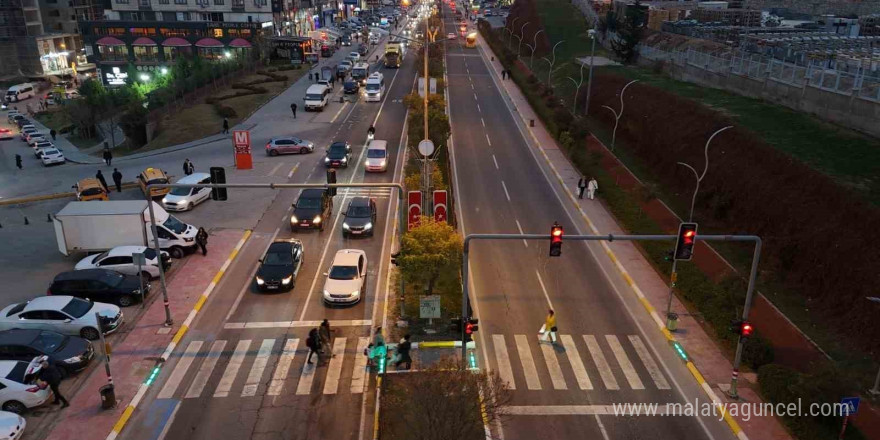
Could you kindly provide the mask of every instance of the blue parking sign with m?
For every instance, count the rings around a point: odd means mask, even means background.
[[[860,397],[849,397],[841,399],[841,415],[846,416],[852,416],[856,414],[859,406],[860,401]]]

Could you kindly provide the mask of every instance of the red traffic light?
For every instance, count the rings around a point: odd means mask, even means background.
[[[558,223],[554,223],[554,224],[551,228],[551,236],[550,251],[549,255],[552,257],[557,257],[561,255],[562,242],[564,233],[563,229]]]
[[[681,223],[678,233],[673,256],[674,260],[688,261],[692,258],[694,250],[698,226],[697,223],[690,223]]]
[[[469,335],[473,334],[475,325],[470,323],[468,323],[466,324],[465,333]]]
[[[741,325],[740,333],[742,337],[747,337],[751,335],[753,331],[753,326],[748,322],[743,322]]]
[[[692,230],[686,230],[684,234],[683,235],[684,243],[689,245],[694,243],[694,238],[696,235],[696,231]]]

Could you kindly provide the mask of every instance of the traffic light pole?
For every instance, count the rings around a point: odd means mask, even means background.
[[[465,368],[467,368],[467,346],[464,331],[464,323],[468,318],[469,284],[469,260],[470,242],[474,240],[549,240],[553,236],[549,234],[470,234],[465,237],[463,247],[462,275],[463,279],[462,312],[462,361]],[[742,319],[747,320],[753,297],[762,244],[761,237],[749,235],[697,235],[694,239],[706,241],[755,242],[753,258],[751,266]],[[565,241],[656,241],[677,240],[678,235],[571,235],[561,237]],[[737,349],[733,365],[733,371],[729,395],[734,398],[738,397],[736,393],[739,367],[741,362],[744,340],[741,336],[738,342]]]

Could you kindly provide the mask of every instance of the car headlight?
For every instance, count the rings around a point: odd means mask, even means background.
[[[82,360],[81,356],[75,356],[64,360],[63,362],[65,363],[72,364],[81,362]]]
[[[321,219],[322,220],[320,215],[314,217],[313,222],[314,223],[316,224],[321,223]]]
[[[184,238],[184,241],[187,242],[193,242],[194,240],[194,238]]]
[[[266,282],[260,277],[259,276],[255,277],[255,278],[258,285],[262,285]]]
[[[282,279],[282,284],[284,284],[286,285],[291,283],[292,279],[292,275],[289,275],[289,276]]]
[[[298,220],[296,216],[294,215],[292,215],[290,221],[292,223],[298,223]]]
[[[347,158],[343,157],[341,160],[341,162],[345,163],[346,161],[347,163]]]
[[[323,290],[323,294],[325,297],[329,297],[330,296],[330,292],[326,290]]]
[[[348,230],[350,230],[350,226],[347,223],[343,222],[342,227],[343,225],[343,229]]]
[[[385,167],[386,165],[386,160],[382,160],[379,165],[381,167]]]
[[[326,162],[324,163],[329,163],[330,161],[329,157],[325,157],[324,161]]]
[[[348,296],[353,297],[358,296],[360,292],[360,290],[357,290],[353,292]]]
[[[365,224],[364,229],[367,230],[372,229],[373,226],[371,222],[367,222],[369,223]]]

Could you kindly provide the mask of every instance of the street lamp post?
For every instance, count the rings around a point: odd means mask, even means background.
[[[639,81],[637,80],[633,80],[626,84],[622,89],[620,93],[620,98],[621,108],[619,113],[609,106],[603,105],[603,107],[609,110],[614,114],[615,118],[615,123],[612,136],[612,141],[611,150],[613,151],[615,147],[616,137],[616,131],[618,127],[619,121],[623,113],[624,107],[624,102],[623,98],[625,90],[632,84]]]
[[[880,371],[879,369],[874,382],[873,388],[867,391],[874,397],[880,396]],[[867,297],[866,299],[873,302],[880,303],[880,297]]]
[[[583,67],[585,66],[581,62],[580,73],[580,80],[576,81],[570,77],[566,77],[570,80],[575,84],[576,88],[576,92],[574,98],[572,112],[576,114],[576,109],[577,99],[579,95],[579,89],[581,88],[583,81]]]
[[[508,26],[512,29],[508,29],[506,26],[505,29],[510,35],[510,37],[508,37],[508,49],[511,50],[510,46],[512,42],[513,32],[512,28],[514,27],[516,22],[520,17],[515,17],[511,22],[510,26]]]
[[[519,58],[521,51],[522,38],[523,36],[525,27],[531,22],[527,22],[521,27],[521,31],[519,36],[518,37],[518,42],[519,40],[517,54],[517,59]]]
[[[587,97],[586,98],[585,111],[584,115],[588,117],[590,100],[593,69],[595,53],[596,32],[595,29],[590,29],[588,32],[591,39],[592,43],[588,81]]]
[[[544,31],[544,29],[540,29],[534,34],[533,39],[533,45],[530,46],[531,51],[530,60],[530,64],[529,66],[531,70],[532,68],[533,62],[533,58],[536,47],[536,43],[537,35]]]
[[[547,59],[546,57],[542,58],[550,64],[550,68],[548,72],[548,78],[547,85],[548,87],[552,87],[551,80],[551,76],[553,71],[553,67],[555,63],[555,51],[559,44],[563,43],[566,40],[561,40],[554,45],[552,51],[552,61]]]

